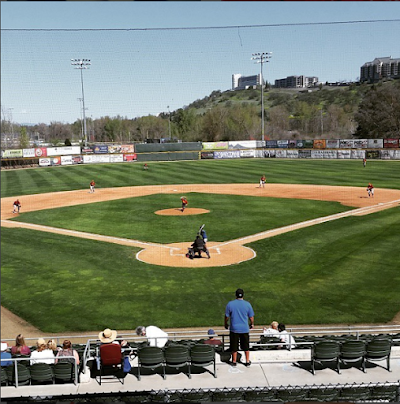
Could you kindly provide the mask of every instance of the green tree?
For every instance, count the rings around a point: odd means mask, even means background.
[[[364,99],[360,103],[358,111],[355,115],[355,119],[358,125],[355,136],[359,138],[383,138],[400,137],[400,82],[396,85],[374,86],[366,93]]]
[[[20,148],[28,148],[30,143],[29,142],[29,136],[28,136],[26,127],[22,126],[20,130]]]

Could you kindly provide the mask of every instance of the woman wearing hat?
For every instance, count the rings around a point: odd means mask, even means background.
[[[1,366],[3,367],[12,365],[12,361],[11,361],[7,359],[11,359],[11,353],[7,352],[8,346],[9,345],[5,342],[1,342]]]
[[[112,343],[114,342],[117,336],[117,332],[116,330],[112,330],[108,328],[105,329],[105,330],[99,333],[99,339],[103,344]]]

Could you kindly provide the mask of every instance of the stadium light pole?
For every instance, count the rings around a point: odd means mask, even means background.
[[[171,138],[171,120],[170,122],[171,115],[170,111],[169,106],[167,106],[169,115],[168,123],[169,135],[170,140]]]
[[[83,69],[88,69],[88,66],[92,65],[91,64],[90,59],[71,59],[71,65],[75,66],[75,69],[80,69],[81,73],[81,77],[82,97],[82,103],[83,119],[84,139],[85,143],[85,147],[87,147],[87,130],[86,126],[85,105],[84,94],[83,73]]]
[[[264,141],[264,105],[263,90],[264,84],[262,71],[263,63],[267,63],[272,56],[272,52],[262,52],[260,53],[253,53],[252,56],[251,60],[255,60],[255,63],[260,63],[260,67],[261,95],[261,133],[262,141]]]

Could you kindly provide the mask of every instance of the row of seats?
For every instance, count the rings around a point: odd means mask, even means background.
[[[359,340],[348,340],[342,343],[335,341],[329,340],[317,342],[312,346],[311,361],[312,372],[315,376],[315,363],[323,364],[327,362],[334,363],[337,371],[340,375],[340,365],[343,364],[347,365],[351,363],[355,363],[359,362],[362,370],[366,373],[366,363],[372,361],[381,361],[386,359],[387,363],[387,370],[390,371],[391,339],[384,337],[377,337],[369,341]]]
[[[15,386],[17,381],[18,385],[43,384],[49,383],[53,384],[58,383],[71,383],[75,381],[75,367],[72,363],[64,362],[60,362],[54,365],[51,365],[43,363],[37,363],[30,366],[19,362],[14,362],[11,366],[1,367],[1,386]],[[15,374],[16,369],[17,371],[17,380]]]
[[[216,369],[215,350],[212,346],[205,344],[195,344],[190,348],[181,344],[172,344],[164,348],[145,346],[137,351],[138,364],[137,369],[137,377],[140,381],[143,369],[150,369],[154,371],[157,369],[161,369],[163,379],[166,379],[166,367],[171,367],[177,369],[186,368],[188,377],[191,378],[191,367],[203,367],[213,365],[213,376],[217,378]],[[124,366],[124,359],[121,355],[121,351],[119,345],[113,344],[105,344],[100,346],[99,353],[99,384],[104,375],[116,377],[123,383],[124,378],[120,376]]]

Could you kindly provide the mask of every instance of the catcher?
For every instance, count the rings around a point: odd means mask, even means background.
[[[208,250],[204,242],[204,241],[200,235],[197,235],[196,238],[189,249],[188,248],[188,252],[186,255],[187,258],[193,259],[196,255],[197,252],[197,257],[200,258],[202,257],[201,252],[205,252],[208,258],[209,259],[210,259],[210,255]]]
[[[188,203],[188,201],[186,197],[185,196],[181,196],[181,199],[180,197],[182,204],[181,211],[183,212],[186,207]]]

